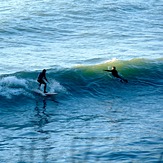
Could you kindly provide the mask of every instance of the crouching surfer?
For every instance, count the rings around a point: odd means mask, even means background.
[[[119,78],[121,82],[124,82],[128,83],[128,80],[125,79],[121,77],[118,73],[118,70],[117,72],[115,65],[114,67],[113,65],[112,70],[105,70],[103,71],[111,72],[114,77]]]
[[[44,84],[44,93],[48,93],[46,91],[47,83],[45,82],[49,82],[48,81],[46,77],[46,71],[44,68],[41,73],[39,75],[37,80],[39,83],[39,90],[41,86],[41,84]]]

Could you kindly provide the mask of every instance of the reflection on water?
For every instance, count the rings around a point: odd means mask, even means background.
[[[47,103],[46,98],[44,98],[42,102],[42,107],[40,107],[39,101],[36,101],[36,106],[34,110],[36,111],[35,118],[36,116],[36,124],[38,127],[37,131],[40,132],[44,132],[42,128],[43,126],[49,122],[48,119],[49,115],[45,113],[47,112],[46,111]]]
[[[76,103],[77,107],[75,107],[72,102],[70,107],[63,110],[63,104],[65,108],[65,103],[58,105],[54,105],[53,101],[51,101],[47,98],[36,99],[34,107],[32,109],[32,122],[30,127],[26,126],[24,135],[20,137],[20,144],[16,147],[19,151],[15,156],[16,160],[20,163],[24,163],[28,162],[33,163],[38,162],[42,163],[59,162],[75,163],[76,162],[95,162],[99,163],[116,162],[121,162],[120,160],[128,161],[132,162],[144,159],[144,161],[148,160],[152,161],[152,159],[147,156],[154,154],[158,162],[161,163],[163,158],[161,153],[153,153],[144,146],[144,144],[141,148],[140,141],[136,142],[135,139],[138,138],[134,135],[134,140],[130,141],[127,139],[131,138],[134,131],[130,132],[131,137],[126,134],[126,130],[131,129],[131,124],[133,127],[134,123],[130,120],[134,120],[128,117],[129,108],[126,113],[122,108],[117,107],[113,101],[106,101],[99,104],[103,105],[105,109],[101,110],[92,107],[92,111],[90,106],[82,111],[78,108],[80,106],[78,102]],[[118,99],[116,104],[120,103]],[[132,116],[132,112],[130,112],[130,116]],[[125,143],[125,147],[121,146]],[[141,156],[138,155],[142,152]],[[146,141],[148,142],[148,137]],[[67,104],[70,105],[70,102]]]
[[[48,133],[42,128],[48,124],[49,122],[49,117],[50,117],[46,112],[47,104],[47,100],[45,97],[43,100],[41,99],[36,100],[36,104],[34,110],[34,120],[31,122],[35,125],[34,126],[35,131],[31,130],[30,129],[29,135],[27,135],[23,138],[25,139],[21,139],[21,144],[23,145],[19,145],[19,162],[23,163],[24,162],[29,162],[33,163],[37,161],[35,160],[38,160],[38,152],[39,154],[39,162],[48,162],[48,158],[50,150],[50,148],[49,143],[47,143],[50,137]],[[25,143],[25,147],[24,145]]]

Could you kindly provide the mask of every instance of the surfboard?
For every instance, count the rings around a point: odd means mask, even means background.
[[[45,93],[38,89],[36,90],[34,90],[34,92],[40,95],[45,96],[50,96],[57,95],[57,93],[53,92],[49,92]]]
[[[43,93],[47,96],[51,96],[56,95],[58,94],[54,92],[49,92],[47,93]]]

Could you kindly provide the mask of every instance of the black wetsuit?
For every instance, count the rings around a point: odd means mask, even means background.
[[[117,78],[121,79],[121,82],[125,81],[123,82],[129,82],[125,79],[124,79],[120,76],[118,74],[117,70],[113,69],[114,70],[103,70],[105,71],[112,72],[112,75]]]
[[[45,83],[44,79],[47,81],[46,77],[45,72],[41,72],[38,77],[37,81],[42,84],[46,84]]]
[[[48,81],[45,74],[45,71],[42,71],[39,75],[37,81],[40,83],[39,86],[40,89],[41,84],[44,84],[44,93],[46,93],[46,85],[47,85],[45,81],[44,82],[44,78],[47,82]]]
[[[104,71],[112,72],[112,74],[114,77],[121,78],[118,74],[117,70],[106,70]]]

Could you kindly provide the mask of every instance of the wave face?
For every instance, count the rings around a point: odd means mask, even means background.
[[[139,92],[141,88],[143,92],[150,86],[156,89],[161,89],[163,72],[162,73],[163,66],[162,59],[155,60],[139,59],[132,59],[134,60],[125,61],[117,60],[107,61],[101,64],[85,66],[86,65],[80,65],[70,68],[63,68],[47,69],[47,77],[50,82],[48,85],[48,92],[57,92],[63,95],[69,94],[69,95],[77,97],[84,96],[97,96],[110,94],[116,93],[118,94],[125,93],[122,91],[126,90],[125,96],[128,96],[130,92],[132,92],[134,87],[135,88],[134,92]],[[38,89],[38,84],[36,80],[39,72],[37,71],[29,72],[18,72],[13,74],[5,75],[0,76],[0,95],[2,99],[14,99],[20,97],[34,98],[33,90]],[[115,65],[120,75],[127,79],[130,82],[126,83],[122,83],[111,75],[111,73],[105,72],[102,70],[110,68]]]

